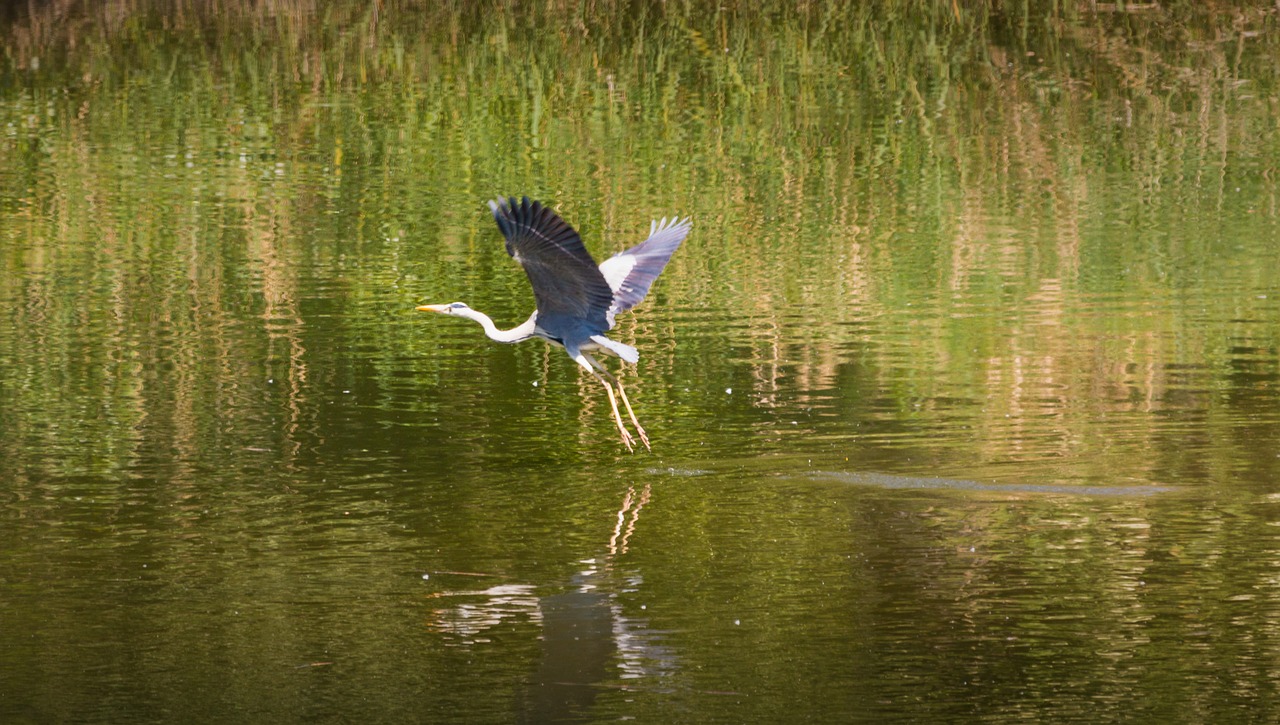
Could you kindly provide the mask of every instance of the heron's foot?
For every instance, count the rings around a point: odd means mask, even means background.
[[[629,452],[634,452],[634,439],[628,431],[619,423],[618,428],[621,435],[622,442],[623,442]],[[646,447],[648,446],[647,439],[645,442]]]
[[[650,441],[642,427],[637,422],[635,426],[638,435],[641,441],[644,445],[647,451],[651,451]]]

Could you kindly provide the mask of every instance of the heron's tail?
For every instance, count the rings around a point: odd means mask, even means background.
[[[593,335],[590,339],[606,350],[629,363],[637,363],[639,356],[638,351],[633,347],[617,341],[608,338],[602,335]]]

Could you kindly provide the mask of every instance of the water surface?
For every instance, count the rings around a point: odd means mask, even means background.
[[[645,6],[425,9],[397,3],[256,9],[139,3],[34,8],[0,15],[7,50],[0,76],[0,719],[31,722],[272,721],[484,722],[635,719],[642,722],[1264,720],[1280,695],[1274,663],[1280,654],[1280,203],[1275,10],[1021,6],[976,14],[951,3],[758,9]],[[499,194],[527,194],[555,205],[599,258],[640,240],[654,217],[690,215],[695,229],[647,299],[613,331],[643,356],[622,374],[654,451],[629,455],[618,440],[601,389],[556,348],[494,345],[471,323],[413,312],[417,304],[463,300],[509,327],[526,318],[533,300],[483,204]]]

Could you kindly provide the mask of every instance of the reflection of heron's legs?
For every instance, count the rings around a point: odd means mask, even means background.
[[[583,355],[598,372],[597,379],[602,375],[616,387],[630,418],[647,450],[652,450],[646,433],[637,418],[630,404],[624,389],[619,380],[614,376],[602,365],[590,355],[584,353]]]
[[[651,491],[651,483],[646,482],[644,489],[634,507],[630,512],[630,517],[626,524],[625,531],[621,531],[624,517],[631,504],[631,500],[634,493],[634,488],[629,488],[627,496],[624,502],[624,509],[619,512],[618,530],[615,530],[615,535],[611,542],[611,554],[617,552],[626,553],[629,539],[634,532],[641,511],[650,499]],[[620,532],[622,534],[619,542],[617,536]],[[614,546],[618,542],[621,546]]]
[[[634,488],[630,486],[623,500],[622,505],[616,516],[616,522],[614,530],[609,542],[609,555],[610,559],[606,559],[606,565],[618,552],[618,541],[622,534],[626,516],[631,508],[634,494]]]
[[[600,365],[585,353],[580,353],[574,359],[592,374],[606,389],[611,407],[613,417],[622,437],[622,441],[629,451],[633,451],[633,439],[630,433],[626,430],[620,415],[612,385],[595,370]],[[646,448],[649,445],[645,440]]]

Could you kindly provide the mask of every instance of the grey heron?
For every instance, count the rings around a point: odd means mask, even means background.
[[[604,336],[614,325],[616,315],[633,307],[645,298],[652,284],[691,229],[691,220],[674,217],[651,222],[649,238],[597,265],[576,231],[551,209],[524,196],[519,202],[513,197],[488,202],[493,216],[506,241],[506,251],[523,267],[533,291],[537,308],[523,324],[508,330],[499,330],[490,317],[461,302],[417,306],[418,310],[463,317],[480,323],[488,337],[501,343],[515,343],[538,337],[563,347],[569,356],[605,386],[615,423],[628,450],[632,450],[634,440],[624,424],[616,401],[619,396],[642,443],[649,449],[649,440],[638,420],[620,382],[592,355],[596,353],[612,355],[628,363],[636,363],[640,353],[633,347]]]

